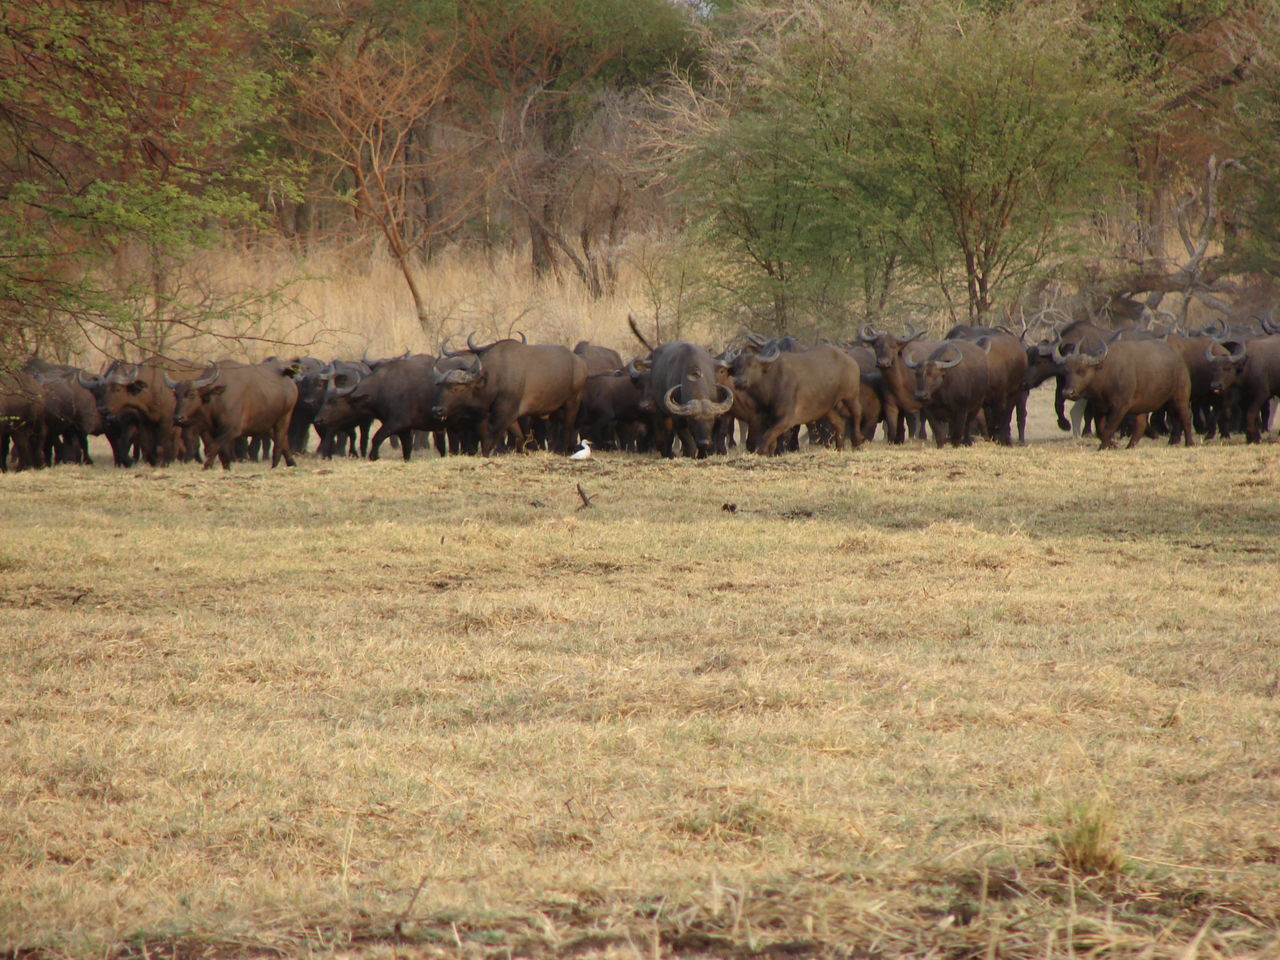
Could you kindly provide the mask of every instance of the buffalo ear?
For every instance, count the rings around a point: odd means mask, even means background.
[[[200,390],[202,397],[207,398],[223,394],[226,389],[226,385],[216,385],[211,387]]]
[[[128,392],[133,395],[139,394],[149,386],[145,380],[136,380],[129,383],[126,388]]]

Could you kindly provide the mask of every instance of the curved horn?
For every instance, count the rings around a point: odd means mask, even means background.
[[[734,394],[732,389],[724,384],[717,384],[717,389],[724,391],[725,399],[721,401],[714,401],[708,402],[708,409],[711,416],[718,417],[728,412],[733,405],[734,399]]]
[[[1217,317],[1212,322],[1201,329],[1200,335],[1211,337],[1215,339],[1226,336],[1229,332],[1228,327],[1225,321],[1222,317]]]
[[[474,335],[474,330],[467,335],[467,345],[470,351],[477,354],[483,350],[488,349],[488,346],[492,346],[492,344],[484,347],[480,347],[476,346],[473,339]]]
[[[470,350],[466,350],[452,351],[448,349],[448,340],[441,344],[439,356],[442,358],[450,358],[465,355],[471,352]]]
[[[99,385],[103,382],[103,378],[98,376],[91,376],[86,378],[85,371],[78,369],[76,373],[76,379],[80,386],[90,390]]]
[[[1227,359],[1233,363],[1237,363],[1245,359],[1247,354],[1247,348],[1245,343],[1238,341],[1229,340],[1225,341],[1217,341],[1218,344],[1227,350]],[[1206,358],[1213,360],[1212,345],[1206,352]]]
[[[775,343],[765,352],[757,354],[757,359],[762,363],[769,363],[775,360],[783,354],[778,344]]]
[[[914,360],[904,352],[900,355],[905,366],[911,369],[917,368],[920,364],[920,360]]]
[[[1101,352],[1095,353],[1089,349],[1087,342],[1083,341],[1077,348],[1077,352],[1081,353],[1089,359],[1096,362],[1102,360],[1107,354],[1109,350],[1108,343],[1100,340]]]
[[[1053,342],[1050,356],[1055,365],[1062,365],[1065,361],[1065,357],[1062,351],[1062,341],[1059,339]]]
[[[680,388],[681,384],[676,384],[666,391],[663,397],[663,406],[673,414],[683,416],[691,415],[694,404],[683,404],[677,403],[674,399],[674,395]]]
[[[337,398],[349,396],[359,385],[361,381],[359,378],[352,377],[352,383],[348,386],[338,386],[336,380],[331,384],[332,390],[331,396]]]
[[[963,359],[963,353],[953,344],[947,343],[936,349],[929,359],[939,368],[946,369],[957,366]],[[952,350],[955,355],[954,359],[947,361],[939,359],[945,350]]]
[[[1275,311],[1273,310],[1268,312],[1268,316],[1260,316],[1256,318],[1259,323],[1261,328],[1265,333],[1274,335],[1280,333],[1280,324],[1275,323],[1271,318],[1271,314]]]
[[[918,339],[924,336],[928,332],[924,330],[917,330],[913,323],[907,323],[907,336],[899,338],[903,343]]]
[[[882,334],[874,328],[872,324],[866,323],[861,328],[859,332],[859,340],[865,343],[872,343]]]
[[[105,377],[110,382],[118,384],[126,384],[131,383],[138,378],[138,368],[136,364],[119,364],[114,366]]]
[[[751,343],[758,347],[762,347],[768,342],[766,338],[758,334],[749,331],[746,335],[746,339]]]
[[[220,371],[216,364],[210,364],[204,375],[197,379],[192,380],[190,384],[193,389],[199,389],[210,385],[216,381],[220,375]]]

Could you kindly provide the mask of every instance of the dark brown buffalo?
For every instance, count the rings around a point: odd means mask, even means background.
[[[1054,360],[1063,367],[1065,382],[1064,394],[1069,399],[1089,398],[1098,408],[1100,449],[1112,448],[1116,432],[1126,415],[1133,414],[1136,419],[1128,447],[1135,447],[1145,432],[1150,414],[1168,405],[1178,419],[1187,446],[1192,445],[1193,430],[1190,409],[1190,374],[1178,351],[1164,340],[1131,340],[1117,339],[1109,344],[1104,341],[1081,341],[1073,352],[1065,355],[1055,346]]]
[[[860,404],[862,412],[861,430],[865,442],[874,439],[877,427],[884,417],[884,402],[885,382],[884,377],[877,364],[874,351],[864,344],[858,343],[847,343],[842,347],[859,365],[862,385]]]
[[[981,346],[966,340],[947,340],[938,345],[923,359],[905,357],[902,362],[914,374],[914,398],[923,404],[923,412],[933,432],[937,446],[941,447],[949,440],[954,447],[971,444],[978,417],[990,396],[990,378],[987,353]]]
[[[744,341],[731,347],[715,358],[717,369],[717,381],[733,392],[734,401],[730,409],[717,420],[713,428],[713,448],[716,453],[727,454],[735,426],[740,425],[744,446],[750,452],[759,452],[759,445],[765,429],[765,415],[756,399],[751,393],[734,389],[735,374],[746,358],[762,353],[801,353],[808,348],[792,336],[768,338],[749,332]],[[800,427],[796,425],[779,437],[777,448],[798,452]]]
[[[638,451],[642,445],[651,411],[645,402],[647,395],[647,382],[638,377],[632,377],[626,368],[606,372],[589,374],[584,387],[578,417],[579,433],[590,440],[598,450],[618,449]]]
[[[176,458],[194,455],[194,436],[189,447],[184,436],[185,431],[174,423],[175,400],[170,375],[177,379],[196,377],[201,367],[152,357],[134,365],[114,360],[100,376],[78,375],[78,383],[93,393],[106,430],[124,429],[132,432],[143,457],[151,466],[166,466]],[[127,467],[128,463],[117,456],[117,464]]]
[[[44,393],[38,380],[24,370],[0,371],[0,473],[8,470],[11,451],[14,457],[14,464],[17,469],[34,468],[44,465],[41,453],[45,432]]]
[[[479,347],[468,337],[471,360],[464,369],[437,371],[433,376],[441,392],[434,414],[444,421],[475,420],[479,434],[481,453],[489,457],[509,432],[514,435],[517,451],[524,452],[527,432],[520,422],[524,418],[554,420],[556,429],[550,440],[551,449],[566,454],[574,444],[576,419],[587,376],[587,362],[562,345],[532,345],[507,338]],[[457,357],[465,354],[442,351],[446,356]]]
[[[1090,435],[1093,417],[1084,403],[1078,404],[1071,413],[1071,421],[1067,417],[1065,407],[1065,374],[1061,365],[1054,360],[1055,351],[1067,356],[1086,340],[1092,343],[1107,342],[1113,339],[1132,340],[1150,340],[1156,338],[1156,334],[1144,328],[1128,327],[1117,330],[1086,320],[1079,320],[1053,328],[1053,336],[1026,347],[1028,367],[1023,383],[1029,391],[1051,377],[1055,379],[1054,407],[1059,429],[1086,436]]]
[[[918,419],[924,403],[915,396],[915,375],[903,359],[921,359],[935,350],[941,341],[924,340],[925,332],[917,330],[909,323],[907,335],[901,337],[878,330],[870,324],[865,324],[860,331],[859,340],[874,352],[877,366],[883,378],[883,396],[884,419],[888,439],[895,444],[906,440],[908,418]]]
[[[577,343],[573,349],[574,353],[583,358],[587,365],[588,376],[618,371],[624,368],[624,362],[620,354],[612,349],[593,344],[586,340],[582,340]]]
[[[317,416],[316,423],[323,431],[361,422],[368,424],[373,418],[382,421],[369,446],[369,460],[379,460],[381,444],[390,437],[397,437],[404,461],[411,460],[415,430],[434,433],[437,450],[443,455],[447,452],[444,421],[433,412],[439,400],[440,391],[434,380],[437,358],[427,353],[395,359],[381,365],[360,379],[351,376],[343,385],[333,387],[331,396]]]
[[[338,396],[350,394],[360,382],[373,371],[364,361],[350,361],[335,359],[317,371],[305,373],[297,379],[299,393],[298,404],[314,408],[311,423],[319,435],[316,455],[330,460],[337,446],[339,455],[346,453],[354,457],[367,455],[369,431],[373,416],[350,409],[340,412],[331,407],[328,419],[321,419],[327,405],[335,401]],[[297,417],[295,406],[295,414],[291,421],[291,428]]]
[[[49,466],[55,463],[93,463],[89,450],[88,439],[90,435],[104,433],[103,422],[92,393],[78,382],[78,377],[83,371],[73,366],[46,362],[34,358],[25,365],[25,370],[34,377],[42,388],[45,423],[43,448],[40,453],[43,464]]]
[[[783,352],[775,346],[759,353],[742,352],[734,361],[734,395],[744,391],[753,398],[765,424],[756,452],[766,455],[776,454],[779,439],[793,428],[823,420],[830,426],[837,449],[844,450],[846,425],[854,448],[862,444],[861,419],[862,371],[854,358],[839,348],[824,344],[799,352]]]
[[[205,469],[212,468],[216,456],[229,471],[237,439],[257,435],[269,437],[272,442],[272,468],[283,458],[288,467],[296,466],[288,441],[288,428],[298,390],[293,379],[296,367],[282,361],[272,360],[256,365],[243,365],[231,363],[213,364],[198,378],[176,381],[165,377],[175,397],[174,424],[183,428],[190,426],[198,428],[205,442]]]
[[[655,444],[663,457],[674,457],[674,439],[679,436],[684,456],[704,459],[713,449],[713,429],[717,420],[733,408],[735,394],[732,388],[718,380],[718,363],[705,348],[686,341],[672,341],[652,348],[638,330],[633,319],[628,318],[631,329],[643,346],[651,349],[648,357],[632,363],[634,368],[649,371],[649,403],[652,408],[652,421]]]
[[[301,357],[294,361],[297,367],[296,381],[298,388],[298,398],[293,410],[289,427],[290,451],[295,454],[308,452],[311,429],[324,400],[324,381],[320,374],[330,366],[313,357]]]
[[[1244,426],[1247,443],[1259,443],[1265,424],[1262,412],[1272,398],[1280,395],[1280,332],[1252,339],[1245,344],[1246,359],[1239,375],[1239,387],[1244,414]]]
[[[1020,339],[1005,328],[964,325],[956,325],[946,335],[945,340],[961,340],[985,344],[988,368],[988,393],[984,405],[984,416],[987,436],[1004,445],[1012,445],[1012,420],[1016,411],[1019,443],[1025,443],[1026,409],[1028,389],[1024,385],[1028,364],[1027,353]]]

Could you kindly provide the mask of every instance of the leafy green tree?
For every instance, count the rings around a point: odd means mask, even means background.
[[[1064,225],[1088,211],[1119,174],[1119,131],[1127,121],[1124,93],[1078,19],[1063,9],[1034,5],[1002,10],[998,16],[962,3],[924,2],[878,11],[817,2],[781,17],[768,8],[772,35],[754,21],[749,43],[733,45],[713,107],[687,96],[680,112],[688,135],[675,149],[695,213],[708,236],[723,246],[731,272],[751,263],[772,287],[790,287],[798,296],[771,295],[775,325],[790,326],[789,307],[802,299],[831,313],[831,298],[861,293],[855,313],[873,315],[887,303],[893,286],[928,280],[957,314],[973,317],[989,309],[1000,289],[1011,289],[1049,259],[1063,255]]]
[[[253,219],[273,164],[247,146],[252,124],[259,121],[271,91],[265,76],[253,68],[252,44],[262,28],[263,3],[63,2],[52,0],[0,0],[0,331],[0,356],[37,350],[64,350],[83,335],[112,344],[122,340],[150,349],[164,342],[166,328],[201,329],[214,319],[249,308],[253,297],[230,300],[173,283],[176,265],[233,225]]]

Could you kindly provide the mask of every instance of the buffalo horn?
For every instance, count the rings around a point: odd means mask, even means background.
[[[452,351],[448,349],[448,340],[441,344],[439,356],[442,358],[451,358],[465,355],[471,352],[470,350],[466,350]]]
[[[717,390],[723,390],[726,400],[719,402],[703,399],[698,399],[685,403],[679,403],[674,400],[674,395],[681,387],[677,384],[666,391],[663,400],[664,405],[673,415],[706,419],[713,419],[727,412],[732,406],[734,397],[731,389],[723,384],[717,384]]]
[[[1274,335],[1280,333],[1280,324],[1275,323],[1272,319],[1274,311],[1274,306],[1266,316],[1260,316],[1256,318],[1259,323],[1261,328],[1265,333]]]
[[[1062,349],[1062,341],[1059,339],[1053,342],[1050,357],[1055,364],[1060,365],[1066,361]]]
[[[717,417],[727,413],[732,406],[734,401],[734,394],[732,389],[726,385],[722,384],[718,384],[717,389],[724,391],[725,399],[721,401],[711,403],[711,415]]]
[[[774,343],[766,352],[757,355],[760,363],[769,363],[775,360],[780,356],[782,352],[778,344]]]
[[[76,375],[76,379],[80,386],[90,390],[103,382],[103,378],[98,376],[86,376],[85,371],[81,370],[77,370]]]
[[[1077,350],[1093,362],[1100,362],[1107,354],[1109,350],[1108,344],[1104,341],[1099,341],[1101,348],[1101,352],[1095,353],[1091,350],[1086,342],[1082,341]]]
[[[933,353],[930,359],[939,368],[945,369],[953,367],[959,364],[963,358],[962,352],[953,344],[948,343],[943,345]],[[951,350],[955,355],[953,360],[945,361],[940,358],[946,350]]]
[[[191,381],[191,385],[192,389],[200,389],[214,383],[220,375],[220,371],[216,364],[210,364],[205,373],[199,378]]]
[[[1237,363],[1246,357],[1247,349],[1245,344],[1239,341],[1226,340],[1228,341],[1216,341],[1216,343],[1227,350],[1227,359],[1234,363]],[[1210,360],[1214,359],[1211,345],[1206,351],[1206,358]]]
[[[859,340],[865,343],[872,343],[882,334],[874,328],[872,324],[866,322],[859,331]]]
[[[113,365],[106,378],[110,382],[118,384],[128,384],[134,382],[138,377],[138,368],[136,364],[122,364],[118,365]]]

